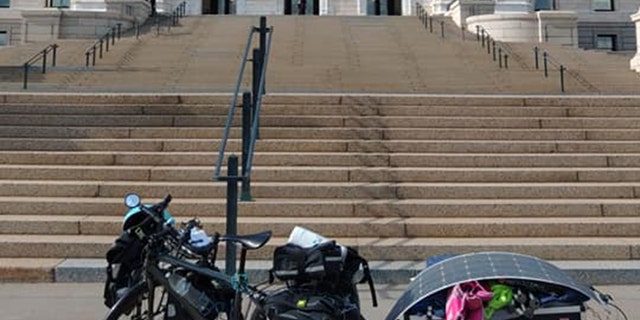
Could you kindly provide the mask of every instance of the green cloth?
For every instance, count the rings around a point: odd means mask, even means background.
[[[484,311],[484,319],[488,320],[492,317],[494,312],[503,308],[504,308],[510,304],[513,298],[513,292],[511,286],[496,283],[491,285],[490,287],[493,294],[493,298],[489,302],[487,306]]]

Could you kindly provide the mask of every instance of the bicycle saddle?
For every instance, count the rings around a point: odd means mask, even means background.
[[[229,241],[239,243],[246,249],[249,250],[258,249],[265,245],[271,237],[272,233],[270,230],[254,234],[244,235],[224,235],[220,237],[220,241]]]

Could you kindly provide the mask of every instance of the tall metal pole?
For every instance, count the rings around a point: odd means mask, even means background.
[[[262,62],[261,57],[263,56],[259,49],[253,49],[253,55],[252,59],[253,63],[252,74],[252,106],[256,106],[259,93],[260,82],[262,66]]]
[[[251,92],[243,92],[242,119],[242,176],[245,178],[242,180],[240,201],[250,201],[252,200],[250,188],[250,177],[247,177],[247,172],[249,168],[247,167],[248,161],[248,154],[252,138],[251,137],[252,119]]]
[[[229,179],[227,182],[227,202],[226,207],[227,211],[226,222],[226,235],[237,235],[238,197],[237,191],[238,183],[238,159],[236,155],[230,155],[228,158],[228,166],[227,175]],[[226,254],[225,259],[226,263],[225,268],[227,275],[233,275],[236,271],[236,253],[235,244],[231,242],[226,242]]]
[[[260,74],[262,74],[262,67],[265,61],[266,57],[266,33],[267,35],[266,17],[261,15],[260,20],[260,33],[259,40],[260,48],[259,46],[260,52],[260,68]],[[264,83],[263,89],[261,93],[261,94],[265,94],[266,90],[266,79],[261,79]]]

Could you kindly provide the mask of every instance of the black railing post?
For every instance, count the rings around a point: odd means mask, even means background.
[[[548,77],[548,72],[547,63],[548,55],[546,51],[544,52],[543,53],[543,57],[544,75],[546,77]]]
[[[535,69],[538,70],[539,68],[539,50],[537,46],[535,46],[534,49],[534,59]]]
[[[23,84],[23,89],[27,89],[28,73],[29,66],[26,62],[23,66],[24,67]]]
[[[55,45],[52,45],[52,62],[51,66],[54,67],[56,66],[57,56],[57,49],[58,45],[57,44],[53,44]]]
[[[92,65],[95,66],[96,62],[96,48],[94,45],[92,52]]]
[[[484,49],[485,45],[485,32],[483,28],[481,31],[481,38],[482,46]]]
[[[565,69],[563,65],[560,65],[560,76],[561,92],[563,93],[565,92],[564,79],[564,71]]]
[[[505,69],[508,69],[508,56],[506,53],[504,56],[504,63]]]
[[[476,25],[476,34],[477,42],[480,42],[480,26],[478,25]]]
[[[121,38],[121,31],[122,23],[117,23],[117,37],[119,41]]]
[[[42,51],[42,74],[45,74],[46,72],[47,53],[47,52],[46,48],[45,50]]]
[[[429,32],[432,33],[433,33],[433,21],[434,17],[433,16],[429,19],[428,19],[429,21]],[[428,15],[426,16],[428,17]]]
[[[111,39],[112,45],[115,45],[116,31],[116,27],[112,27],[111,29],[111,33],[112,37]],[[108,42],[108,37],[107,40]]]
[[[444,30],[444,21],[440,21],[441,31],[441,37],[443,38],[445,37]]]
[[[264,57],[266,50],[266,35],[267,31],[266,22],[266,17],[261,15],[260,20],[259,41],[259,49],[261,53],[261,61],[264,61]]]
[[[502,68],[502,48],[498,48],[498,55],[499,63],[499,67]]]
[[[89,60],[90,52],[85,52],[86,58],[86,67],[90,66],[89,65]]]
[[[493,48],[492,49],[493,54],[492,55],[493,61],[496,61],[496,58],[495,39],[492,44]]]
[[[228,158],[228,167],[227,174],[228,178],[227,183],[227,202],[226,207],[227,211],[226,222],[226,235],[237,235],[238,202],[238,159],[236,155],[230,155]],[[236,268],[236,253],[235,244],[229,241],[224,244],[226,244],[226,254],[225,259],[226,265],[225,272],[229,275],[235,274]]]
[[[241,201],[250,201],[252,200],[250,188],[250,177],[247,176],[248,166],[248,156],[251,140],[252,116],[253,118],[251,100],[251,93],[244,91],[242,98],[242,162],[242,175],[243,177],[241,189],[241,195],[240,197]]]
[[[259,93],[260,82],[262,61],[261,60],[262,54],[259,49],[255,48],[254,47],[252,60],[253,64],[252,73],[252,105],[256,107]]]

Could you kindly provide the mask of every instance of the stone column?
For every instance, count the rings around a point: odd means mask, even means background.
[[[495,0],[495,14],[506,13],[530,13],[534,11],[534,0]]]
[[[635,23],[636,35],[636,43],[637,51],[635,55],[631,60],[630,62],[630,66],[631,70],[635,70],[636,72],[640,72],[640,8],[635,14],[631,15],[631,20]]]

